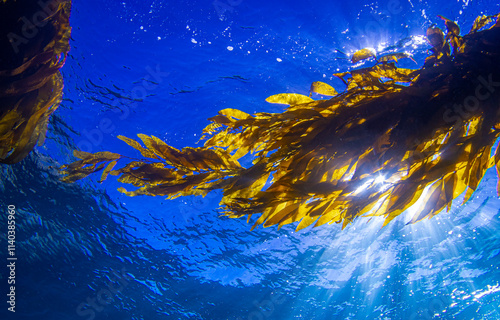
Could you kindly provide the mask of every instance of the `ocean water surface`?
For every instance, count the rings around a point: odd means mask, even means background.
[[[500,4],[494,0],[424,1],[413,0],[349,1],[254,1],[247,0],[141,1],[85,0],[73,2],[71,51],[62,70],[65,82],[63,103],[52,117],[46,143],[17,165],[1,166],[0,207],[17,206],[16,313],[8,312],[5,301],[0,312],[0,319],[250,319],[500,319],[500,201],[496,194],[497,173],[490,169],[470,201],[462,207],[458,198],[450,211],[416,224],[407,224],[410,215],[402,215],[384,228],[382,219],[359,219],[342,230],[340,225],[327,225],[295,232],[295,225],[251,230],[245,219],[221,218],[216,210],[222,194],[168,200],[161,197],[127,197],[116,190],[119,184],[111,178],[100,184],[97,176],[71,184],[60,182],[56,167],[73,161],[72,149],[91,152],[106,151],[135,155],[133,150],[115,137],[122,135],[133,138],[138,133],[157,136],[174,147],[197,146],[201,131],[220,108],[235,108],[248,112],[282,112],[283,106],[264,102],[269,95],[285,92],[308,94],[311,81],[323,81],[342,89],[343,83],[331,74],[354,68],[345,55],[368,46],[382,52],[393,49],[411,52],[417,62],[401,60],[400,66],[414,68],[421,66],[426,55],[425,30],[434,23],[444,29],[438,14],[456,21],[466,33],[478,15],[499,13]],[[4,301],[7,294],[8,268],[0,268]],[[6,237],[0,239],[2,261],[6,261]],[[6,230],[6,212],[0,215],[0,225]]]

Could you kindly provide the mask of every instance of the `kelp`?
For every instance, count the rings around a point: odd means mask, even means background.
[[[324,82],[313,82],[309,96],[293,93],[284,93],[271,96],[265,101],[289,105],[283,113],[262,112],[251,115],[236,109],[224,109],[210,119],[211,123],[203,130],[204,147],[176,149],[156,137],[139,134],[141,142],[122,136],[118,137],[141,153],[142,160],[111,153],[88,154],[75,150],[74,155],[82,160],[61,167],[64,181],[72,182],[104,169],[102,180],[109,174],[117,176],[120,182],[133,185],[135,190],[118,189],[129,196],[156,195],[172,198],[189,195],[204,195],[215,189],[222,189],[221,210],[231,218],[258,216],[253,226],[280,226],[298,222],[297,230],[313,225],[318,226],[328,223],[341,223],[343,228],[357,217],[383,216],[386,224],[419,201],[411,222],[432,217],[444,209],[450,209],[453,200],[465,193],[463,203],[469,200],[488,168],[495,166],[500,175],[500,148],[493,149],[500,132],[500,16],[478,17],[469,33],[461,37],[458,24],[442,17],[448,29],[447,35],[434,25],[427,30],[427,38],[432,47],[421,69],[398,68],[397,59],[410,58],[405,54],[389,54],[374,65],[335,75],[345,83],[346,88],[341,94]],[[353,62],[376,57],[370,49],[353,54]],[[240,158],[252,154],[252,165],[245,167],[239,164]],[[312,100],[312,93],[333,97],[327,100]],[[128,162],[124,167],[112,170],[121,161]],[[494,21],[494,25],[484,30],[487,24]]]
[[[63,80],[59,70],[63,66],[69,47],[70,30],[69,19],[71,7],[71,0],[51,0],[45,1],[23,0],[2,0],[0,4],[0,157],[0,163],[12,164],[22,160],[33,149],[36,144],[43,145],[50,116],[57,108],[62,100]]]

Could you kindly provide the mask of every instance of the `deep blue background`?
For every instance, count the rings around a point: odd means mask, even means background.
[[[224,108],[236,108],[246,111],[281,112],[283,107],[265,103],[265,98],[275,93],[290,92],[307,94],[311,81],[325,81],[342,90],[342,84],[331,75],[353,67],[337,49],[348,54],[367,46],[382,50],[395,44],[399,51],[412,51],[420,66],[429,45],[419,39],[433,22],[444,28],[438,14],[457,21],[467,32],[477,14],[498,14],[500,7],[496,1],[431,2],[394,0],[373,2],[347,1],[220,1],[226,5],[217,8],[212,1],[104,1],[88,0],[73,3],[71,51],[64,68],[65,86],[64,102],[52,118],[47,143],[18,165],[1,167],[0,208],[13,204],[18,207],[17,255],[17,314],[6,313],[6,302],[0,310],[1,319],[91,319],[76,312],[79,305],[97,296],[110,302],[95,313],[95,319],[469,319],[499,319],[500,202],[496,196],[496,173],[490,170],[471,201],[461,208],[459,198],[452,209],[430,220],[407,226],[404,215],[383,229],[381,220],[359,220],[342,231],[336,225],[294,232],[294,226],[251,230],[244,220],[230,220],[215,213],[220,196],[217,192],[204,198],[190,197],[173,200],[149,197],[129,198],[115,191],[118,185],[111,177],[100,185],[97,177],[70,185],[59,182],[55,166],[72,161],[71,151],[77,147],[92,152],[107,150],[134,156],[136,152],[115,137],[119,134],[134,138],[137,132],[157,136],[176,147],[195,146],[208,119]],[[103,297],[109,282],[118,287],[116,272],[127,274],[119,293]],[[1,267],[1,288],[5,288],[7,268]],[[1,261],[5,261],[6,241],[0,240]],[[402,67],[418,67],[411,61],[401,61]],[[0,215],[1,226],[6,226],[6,213]]]

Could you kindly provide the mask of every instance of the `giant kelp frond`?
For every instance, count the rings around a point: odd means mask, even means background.
[[[221,205],[228,217],[257,216],[254,226],[282,225],[299,222],[297,229],[329,223],[340,223],[344,226],[358,216],[384,216],[386,224],[421,199],[423,203],[416,212],[411,222],[430,217],[451,206],[452,200],[465,192],[464,202],[470,198],[488,168],[496,165],[500,173],[500,148],[491,156],[493,146],[500,133],[500,94],[496,80],[500,77],[500,29],[497,23],[488,30],[479,31],[496,17],[478,17],[469,35],[461,36],[457,24],[444,18],[448,31],[446,35],[438,28],[429,28],[427,33],[432,49],[422,68],[415,70],[396,67],[397,59],[408,58],[407,54],[392,54],[380,58],[375,66],[337,74],[348,87],[339,95],[334,88],[324,82],[313,82],[309,96],[287,93],[272,95],[265,101],[289,105],[283,113],[258,113],[251,115],[236,109],[222,109],[204,130],[204,147],[178,150],[153,137],[139,135],[145,147],[136,141],[124,137],[120,138],[139,151],[146,160],[136,160],[110,173],[119,176],[119,181],[139,187],[134,191],[120,190],[132,196],[142,194],[174,197],[186,195],[204,195],[211,190],[223,189]],[[65,167],[65,180],[73,181],[101,168],[94,166],[99,156],[95,154],[78,155],[83,159]],[[243,169],[237,161],[247,154],[253,154],[253,165]],[[368,50],[353,55],[355,62],[375,56]],[[312,93],[333,96],[330,100],[312,100]],[[107,161],[109,169],[120,157],[114,156]]]
[[[20,161],[32,150],[36,143],[43,145],[50,115],[58,108],[62,98],[63,80],[59,70],[64,63],[65,57],[69,49],[69,41],[70,33],[69,18],[71,7],[71,1],[56,0],[43,2],[20,0],[16,1],[8,0],[0,3],[0,45],[2,49],[0,53],[0,163],[14,163]],[[24,19],[18,19],[22,15]],[[33,21],[28,20],[33,17]]]
[[[142,146],[138,141],[121,136],[119,138],[139,151],[147,160],[134,160],[121,169],[112,171],[117,162],[124,157],[114,153],[106,152],[90,153],[75,151],[73,156],[82,159],[71,164],[62,167],[62,173],[67,175],[62,180],[68,182],[73,182],[85,177],[90,174],[104,169],[101,180],[105,180],[108,174],[119,175],[119,182],[131,184],[139,188],[134,191],[129,192],[122,188],[119,190],[131,196],[140,195],[166,195],[173,198],[185,195],[204,195],[209,191],[223,186],[229,182],[228,178],[233,177],[245,171],[225,150],[218,148],[192,148],[188,147],[178,150],[168,145],[156,137],[139,134],[140,138],[146,147]]]

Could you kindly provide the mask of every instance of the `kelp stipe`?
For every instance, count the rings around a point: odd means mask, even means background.
[[[234,109],[221,110],[204,130],[204,147],[177,150],[156,137],[138,134],[145,147],[137,141],[124,137],[118,137],[140,152],[145,159],[134,159],[107,152],[93,154],[75,151],[74,155],[82,160],[61,167],[64,181],[72,182],[103,169],[102,181],[110,174],[119,176],[118,181],[138,187],[133,191],[119,190],[129,195],[158,195],[173,198],[186,195],[204,195],[215,189],[223,189],[221,207],[230,218],[258,216],[254,225],[273,226],[299,222],[297,229],[329,223],[342,223],[343,228],[356,217],[384,216],[386,224],[421,199],[423,203],[414,215],[412,222],[431,217],[452,204],[452,200],[465,192],[464,203],[469,199],[487,170],[495,164],[500,174],[500,148],[490,157],[492,148],[500,133],[500,16],[477,17],[471,32],[462,37],[458,25],[444,18],[448,31],[446,35],[437,27],[427,29],[427,37],[432,47],[423,67],[417,70],[398,68],[395,63],[407,55],[398,53],[378,58],[375,66],[338,74],[348,88],[339,95],[333,87],[321,82],[313,82],[309,96],[285,93],[268,97],[267,102],[289,104],[284,113],[258,113],[253,115]],[[237,160],[250,153],[254,156],[253,165],[244,169]],[[362,50],[353,56],[353,62],[374,57],[374,53]],[[334,96],[328,100],[312,100],[312,93]],[[119,160],[129,161],[124,168],[113,170]],[[493,26],[486,30],[479,30],[493,22]]]
[[[59,70],[63,66],[69,47],[70,30],[69,19],[71,8],[71,1],[65,0],[39,1],[29,0],[1,0],[0,5],[0,158],[0,163],[12,164],[21,160],[33,149],[36,144],[43,145],[50,115],[56,110],[62,99],[63,80]]]

